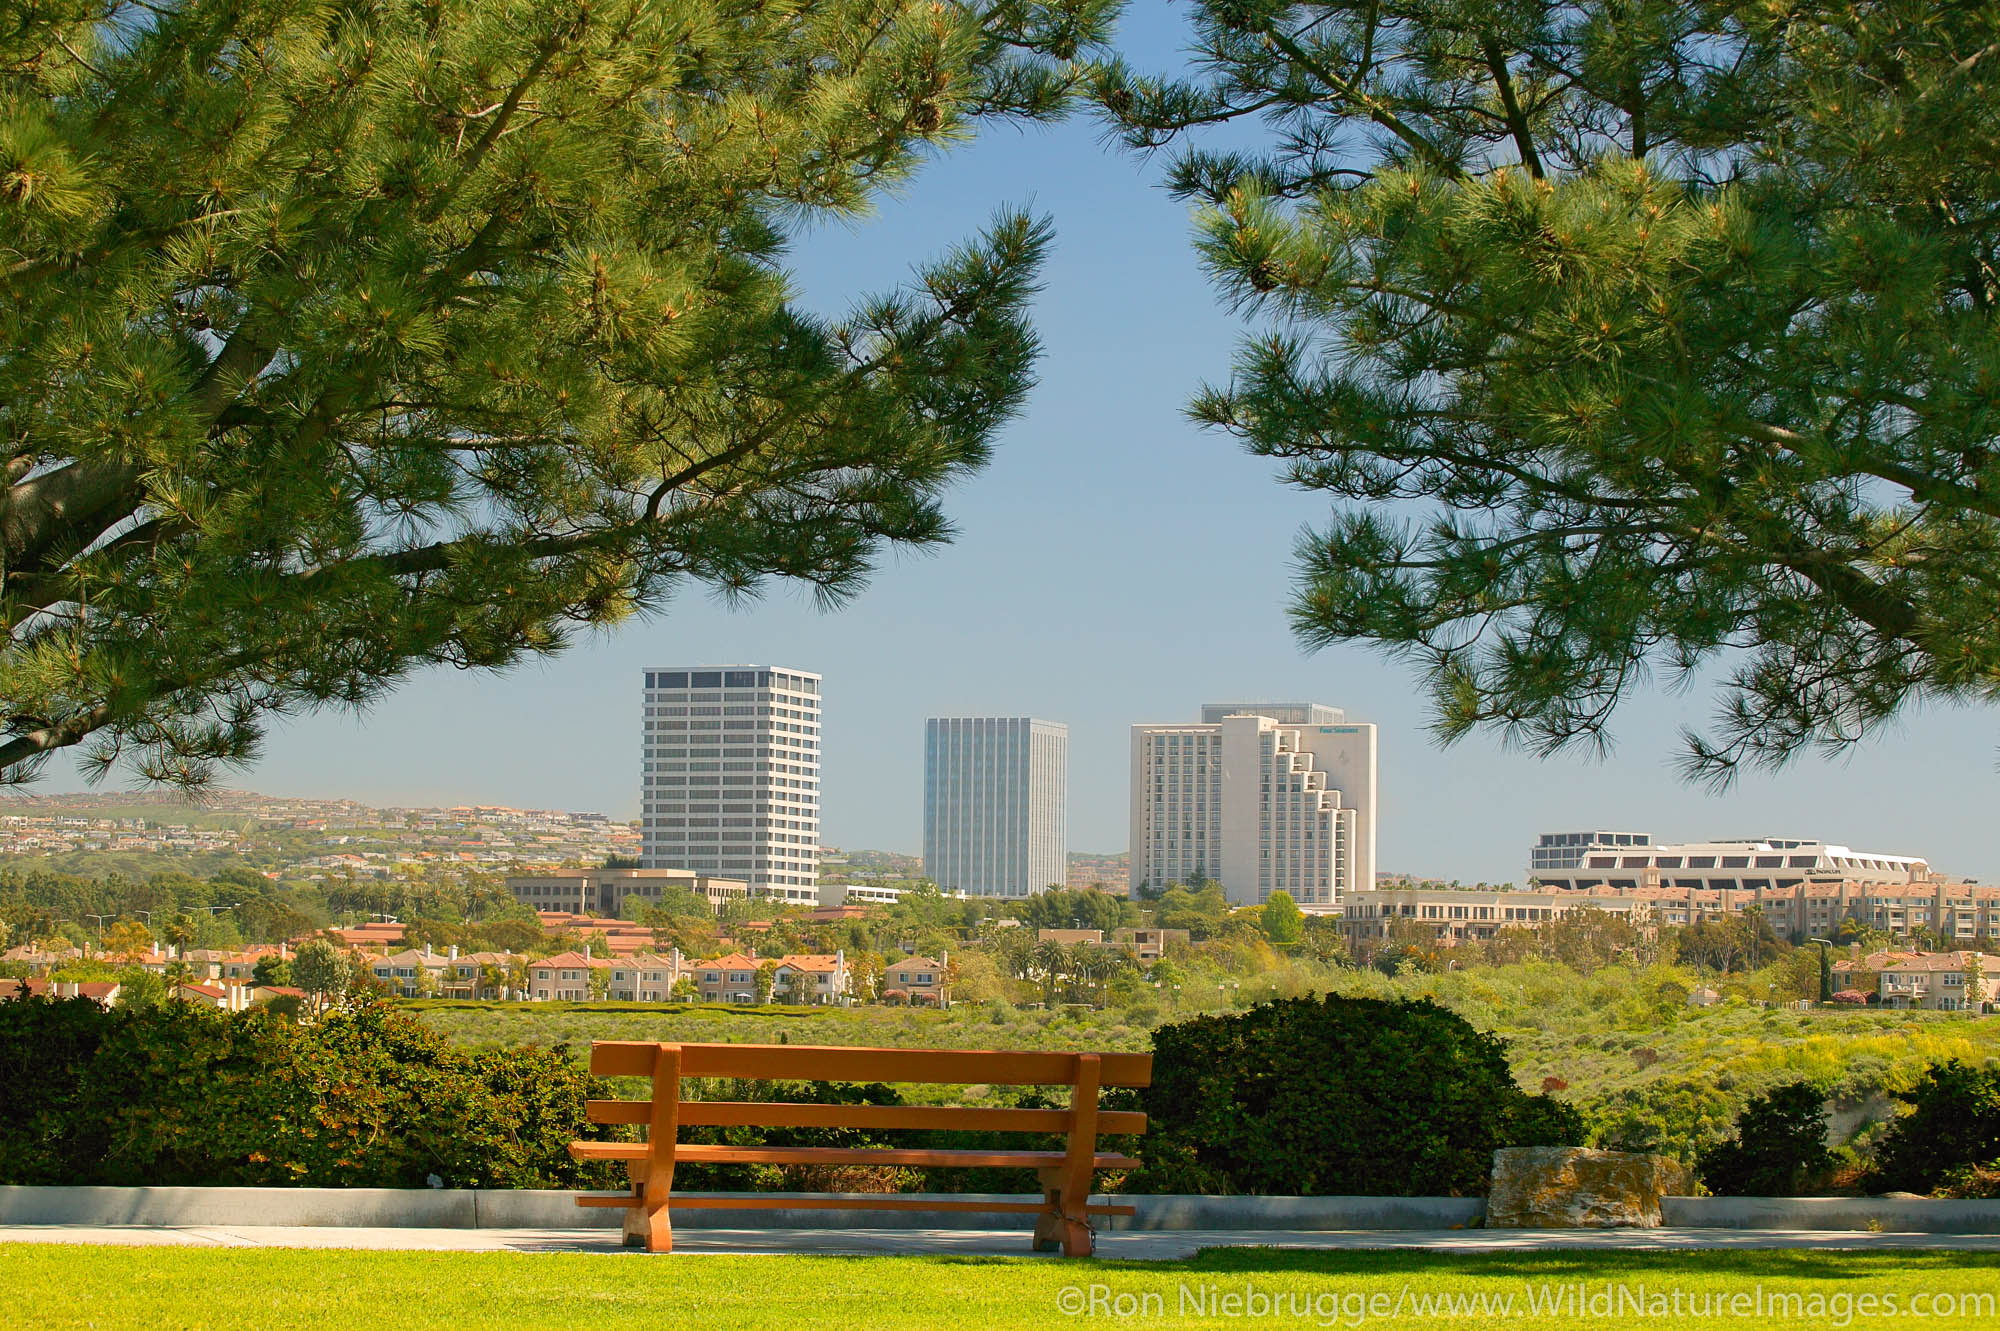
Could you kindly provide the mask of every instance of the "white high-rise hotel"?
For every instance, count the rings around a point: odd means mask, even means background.
[[[744,880],[753,894],[803,901],[815,901],[819,842],[820,675],[762,664],[663,668],[644,672],[642,826],[644,867],[682,869]]]
[[[926,722],[924,829],[925,875],[946,891],[964,891],[967,895],[1021,897],[1066,883],[1067,727],[1031,718],[932,718]]]
[[[1205,879],[1219,883],[1232,903],[1257,905],[1282,888],[1302,906],[1331,911],[1346,891],[1374,885],[1376,813],[1376,726],[1345,723],[1341,710],[1315,703],[1227,703],[1204,705],[1199,725],[1134,725],[1132,738],[1131,881],[1135,887]]]

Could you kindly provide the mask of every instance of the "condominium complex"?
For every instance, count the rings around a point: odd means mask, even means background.
[[[743,880],[753,895],[814,902],[819,840],[820,675],[766,664],[654,668],[644,672],[642,826],[644,867],[681,869]]]
[[[1538,877],[1546,871],[1559,871],[1579,868],[1586,854],[1592,851],[1614,851],[1624,848],[1651,846],[1651,838],[1647,833],[1597,831],[1542,834],[1531,853],[1530,873]]]
[[[1350,945],[1367,940],[1386,940],[1399,920],[1421,925],[1439,939],[1452,941],[1487,940],[1506,927],[1539,930],[1542,925],[1575,912],[1595,910],[1619,916],[1642,928],[1652,923],[1655,903],[1647,896],[1604,890],[1573,892],[1399,888],[1381,889],[1355,890],[1345,898],[1339,927]]]
[[[1200,724],[1133,726],[1131,784],[1131,881],[1135,887],[1210,879],[1220,884],[1232,903],[1257,904],[1282,888],[1306,909],[1335,910],[1345,892],[1373,884],[1375,874],[1376,726],[1344,723],[1340,710],[1313,703],[1207,704]]]
[[[1814,882],[1902,884],[1929,878],[1930,866],[1919,857],[1857,851],[1842,845],[1811,840],[1766,838],[1653,845],[1633,834],[1632,844],[1585,846],[1577,864],[1567,868],[1536,868],[1532,875],[1541,886],[1565,889],[1667,887],[1713,890],[1787,888]]]
[[[1509,928],[1535,929],[1574,912],[1596,910],[1623,917],[1643,930],[1685,926],[1756,910],[1777,934],[1796,943],[1835,936],[1846,921],[1899,936],[1923,933],[1966,943],[1983,938],[2000,938],[2000,887],[1929,878],[1906,882],[1815,881],[1751,888],[1707,888],[1672,886],[1594,886],[1578,889],[1547,887],[1525,891],[1433,889],[1387,889],[1358,891],[1345,898],[1341,929],[1351,941],[1388,938],[1397,920],[1421,923],[1440,939],[1452,941],[1486,940]]]
[[[1067,727],[1057,722],[1020,718],[932,718],[925,723],[924,874],[945,891],[977,896],[1023,897],[1066,882]]]

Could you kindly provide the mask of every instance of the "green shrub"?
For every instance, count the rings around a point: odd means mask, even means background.
[[[1581,1144],[1584,1124],[1570,1105],[1520,1089],[1508,1068],[1504,1043],[1429,1000],[1397,1001],[1329,996],[1268,1002],[1241,1014],[1200,1018],[1156,1029],[1153,1083],[1138,1097],[1151,1121],[1136,1150],[1145,1165],[1126,1185],[1138,1191],[1323,1195],[1468,1195],[1486,1191],[1493,1151],[1505,1146]]]
[[[1875,1191],[1899,1190],[1926,1193],[1961,1184],[1972,1172],[2000,1165],[2000,1068],[1975,1068],[1955,1058],[1929,1067],[1914,1087],[1895,1095],[1910,1104],[1913,1111],[1894,1120],[1880,1138],[1875,1167],[1867,1183]]]
[[[606,1135],[585,1119],[585,1103],[597,1084],[559,1047],[464,1052],[410,1017],[379,1003],[303,1025],[263,1011],[230,1014],[175,1001],[144,1010],[101,1010],[86,999],[0,1001],[0,1184],[423,1186],[433,1174],[449,1187],[577,1187],[609,1184],[608,1168],[579,1166],[566,1152],[570,1140]]]
[[[1810,1191],[1825,1180],[1835,1161],[1826,1141],[1827,1122],[1825,1090],[1809,1082],[1796,1081],[1750,1098],[1739,1115],[1735,1138],[1713,1144],[1700,1153],[1697,1171],[1712,1194],[1728,1196],[1795,1196]]]

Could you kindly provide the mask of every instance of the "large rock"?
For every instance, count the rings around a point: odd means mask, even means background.
[[[1519,1147],[1496,1150],[1485,1220],[1486,1227],[1588,1228],[1657,1227],[1661,1223],[1661,1196],[1689,1194],[1692,1188],[1685,1168],[1674,1159],[1658,1155],[1564,1147]]]

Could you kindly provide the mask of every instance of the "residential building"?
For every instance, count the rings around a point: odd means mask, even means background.
[[[1037,932],[1037,942],[1055,942],[1068,948],[1079,945],[1103,946],[1103,931],[1095,929],[1069,928],[1040,928]]]
[[[612,1000],[662,1003],[672,1000],[675,986],[682,973],[681,957],[677,949],[664,956],[650,952],[611,958],[605,997]]]
[[[756,973],[765,960],[748,954],[735,953],[690,963],[689,972],[693,977],[697,995],[704,1002],[754,1003],[758,1001]]]
[[[348,927],[328,929],[325,933],[346,947],[371,950],[399,945],[404,941],[407,931],[405,924],[393,921],[383,921]],[[308,934],[292,941],[299,942],[318,935]]]
[[[42,978],[29,978],[24,980],[0,979],[0,1003],[23,995],[60,999],[87,998],[105,1008],[110,1008],[118,1002],[123,987],[116,981],[54,981]]]
[[[1574,909],[1602,909],[1625,914],[1645,928],[1678,927],[1757,910],[1778,935],[1798,944],[1813,938],[1834,938],[1848,921],[1904,937],[1921,933],[1967,943],[1977,939],[2000,939],[2000,887],[1929,879],[1921,882],[1891,883],[1837,881],[1792,883],[1784,887],[1713,889],[1674,886],[1561,888],[1546,885],[1526,891],[1474,891],[1439,889],[1378,889],[1349,897],[1341,926],[1348,937],[1385,937],[1391,917],[1432,921],[1440,938],[1485,939],[1508,924],[1532,927]]]
[[[2000,994],[2000,957],[1969,951],[1951,951],[1939,953],[1920,953],[1892,958],[1877,970],[1879,1002],[1884,1007],[1955,1011],[1991,1011]],[[1976,966],[1978,983],[1976,989],[1968,983]]]
[[[785,1002],[808,1005],[827,1005],[845,1002],[850,996],[850,978],[843,950],[832,954],[788,954],[779,959],[773,976],[775,995]]]
[[[1348,944],[1389,938],[1399,922],[1422,925],[1438,939],[1451,942],[1484,941],[1507,928],[1535,929],[1577,911],[1598,910],[1623,917],[1644,932],[1654,926],[1654,902],[1646,895],[1605,890],[1572,892],[1552,890],[1503,891],[1397,888],[1360,890],[1347,894],[1339,926]]]
[[[1260,904],[1281,888],[1308,912],[1336,912],[1345,893],[1375,882],[1377,733],[1373,724],[1345,724],[1338,710],[1317,703],[1208,704],[1198,725],[1146,724],[1132,727],[1131,881],[1135,887],[1214,880],[1236,905]]]
[[[1542,834],[1531,852],[1530,875],[1537,880],[1545,873],[1579,868],[1587,853],[1594,850],[1616,851],[1622,848],[1651,846],[1650,834],[1598,830],[1594,831]]]
[[[177,987],[176,997],[183,1001],[224,1011],[237,1012],[246,1010],[253,1003],[253,992],[250,987],[215,983],[183,983]]]
[[[819,847],[821,676],[791,668],[757,665],[658,668],[644,672],[642,791],[642,860],[645,868],[686,870],[744,881],[751,894],[814,905]]]
[[[455,947],[448,954],[446,966],[437,973],[438,997],[485,1000],[497,1000],[511,997],[516,965],[521,960],[515,953],[484,951],[461,955]]]
[[[605,972],[606,987],[614,964],[611,960],[573,952],[566,952],[530,963],[528,969],[532,1001],[588,1001],[594,998],[592,978],[593,972]]]
[[[628,899],[657,900],[667,893],[685,891],[706,899],[714,908],[747,895],[749,886],[744,879],[718,877],[679,868],[587,868],[508,876],[507,888],[516,899],[538,911],[620,916]]]
[[[369,973],[379,983],[390,987],[404,997],[438,995],[446,988],[456,955],[456,947],[443,955],[437,954],[428,946],[423,949],[410,949],[373,959],[369,964]]]
[[[31,942],[0,952],[0,962],[20,964],[38,972],[47,972],[84,959],[86,954],[75,946],[45,950]]]
[[[886,1001],[943,1007],[949,1005],[948,958],[936,960],[919,955],[912,955],[889,963],[885,971],[881,996]]]
[[[1067,883],[1067,726],[1027,717],[1004,718],[930,718],[925,724],[924,871],[942,890],[980,897],[1022,897]]]
[[[1931,870],[1923,858],[1853,850],[1842,844],[1776,837],[1673,844],[1587,847],[1576,868],[1537,871],[1534,876],[1540,886],[1564,889],[1666,887],[1712,890],[1788,889],[1808,882],[1904,884],[1928,879]]]

